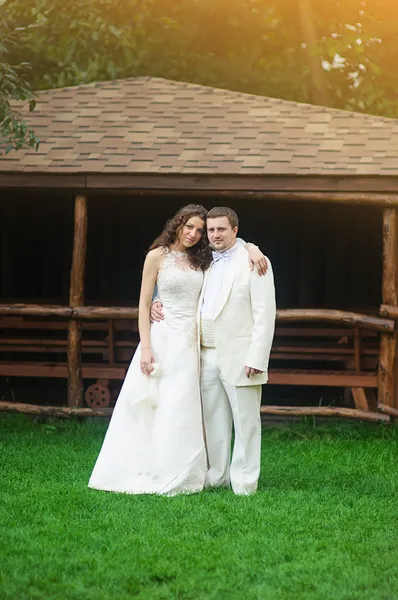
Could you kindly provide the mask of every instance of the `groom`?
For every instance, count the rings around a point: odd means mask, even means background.
[[[267,369],[274,331],[276,309],[274,284],[271,266],[267,258],[268,270],[262,278],[255,269],[251,270],[247,260],[247,251],[237,243],[238,215],[229,207],[218,207],[210,210],[207,216],[207,233],[213,252],[213,263],[205,275],[204,283],[198,307],[198,330],[201,348],[201,392],[205,435],[209,466],[206,483],[208,487],[231,486],[235,494],[247,495],[256,491],[260,470],[261,432],[260,408],[261,398],[261,385],[267,382]],[[231,461],[232,424],[236,433]]]

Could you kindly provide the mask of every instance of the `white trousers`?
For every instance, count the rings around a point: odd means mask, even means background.
[[[215,348],[201,348],[201,389],[205,435],[209,465],[206,482],[207,487],[216,486],[231,486],[235,494],[247,495],[256,491],[260,470],[261,438],[261,421],[259,412],[261,400],[261,385],[255,386],[239,387],[231,386],[224,381],[219,368]],[[234,427],[235,439],[231,462],[231,449],[232,423]]]

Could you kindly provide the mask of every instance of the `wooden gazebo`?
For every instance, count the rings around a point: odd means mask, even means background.
[[[135,78],[39,92],[36,110],[25,117],[41,141],[38,151],[24,149],[0,155],[0,240],[8,240],[1,245],[3,280],[0,276],[0,350],[7,358],[0,360],[0,376],[65,377],[68,381],[68,407],[48,407],[0,401],[0,409],[53,414],[108,414],[111,408],[84,407],[83,379],[97,379],[97,394],[104,396],[104,380],[123,378],[127,365],[115,356],[115,324],[137,320],[136,306],[85,305],[85,285],[87,238],[90,203],[104,202],[111,214],[113,203],[133,202],[143,224],[153,215],[150,206],[146,213],[142,205],[156,203],[156,207],[171,215],[175,207],[193,200],[214,205],[232,204],[243,214],[246,208],[275,206],[282,223],[295,208],[305,206],[307,222],[319,206],[354,206],[350,217],[356,230],[356,214],[370,206],[369,228],[381,239],[372,248],[372,262],[380,264],[379,289],[374,293],[378,310],[353,310],[342,301],[337,306],[287,306],[278,310],[277,321],[280,328],[275,347],[275,360],[289,360],[289,369],[270,368],[270,384],[338,386],[352,390],[355,407],[293,407],[262,406],[262,413],[325,414],[355,416],[371,420],[387,420],[398,415],[396,352],[397,338],[395,321],[398,317],[397,275],[398,241],[398,121],[383,118],[153,78]],[[52,304],[37,299],[33,304],[6,291],[9,246],[17,242],[10,233],[10,222],[17,229],[19,216],[11,208],[18,197],[29,206],[41,198],[74,197],[74,230],[69,287],[69,302]],[[85,324],[102,323],[106,332],[107,362],[89,363],[82,361],[82,334]],[[44,336],[25,339],[11,332],[33,330],[35,320],[55,322],[68,331],[67,340],[42,341]],[[55,350],[57,343],[68,359],[45,362],[25,359],[30,352]],[[344,362],[346,369],[299,368],[303,352],[307,363],[313,360]],[[306,343],[311,336],[333,339],[333,344]],[[332,250],[331,261],[346,260],[343,252]],[[283,343],[289,337],[302,336],[304,343]],[[345,347],[346,357],[341,349],[347,338],[352,341],[352,350]],[[9,360],[13,351],[23,353],[23,359]],[[253,239],[268,252],[262,239]],[[317,244],[306,254],[313,256]],[[361,354],[361,340],[367,346]]]

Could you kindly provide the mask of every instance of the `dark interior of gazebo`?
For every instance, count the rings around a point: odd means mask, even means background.
[[[376,207],[230,199],[226,203],[238,212],[240,219],[240,235],[248,241],[253,241],[270,257],[274,270],[279,308],[332,308],[348,310],[377,310],[381,302],[381,284],[382,212]],[[1,256],[0,297],[3,302],[36,302],[61,304],[67,303],[73,238],[73,197],[66,194],[3,191],[0,203],[0,232]],[[182,205],[191,202],[189,197],[120,195],[103,194],[89,197],[88,206],[89,217],[85,289],[85,303],[89,305],[138,305],[141,269],[146,249],[161,230],[166,220]],[[202,202],[210,209],[215,203],[210,197]]]
[[[377,314],[381,299],[382,212],[376,207],[277,201],[232,198],[223,202],[238,211],[240,218],[240,234],[245,240],[255,242],[270,258],[274,265],[278,308],[326,308]],[[0,237],[1,257],[0,298],[2,303],[68,304],[73,236],[74,196],[65,192],[2,191],[0,205]],[[141,196],[131,193],[97,193],[88,198],[88,230],[85,287],[85,304],[93,306],[138,306],[141,269],[146,250],[165,222],[181,205],[191,202],[192,198],[174,194]],[[27,400],[61,405],[66,403],[67,392],[63,379],[1,377],[0,396],[10,401],[13,395],[20,402]],[[264,402],[312,405],[334,402],[340,405],[344,395],[343,388],[333,387],[269,385],[264,387]],[[300,360],[300,367],[326,369],[340,367],[336,356],[333,363],[319,355]],[[271,358],[271,367],[295,367],[297,356],[284,354]],[[36,360],[62,359],[61,355],[49,355],[44,352],[35,356]],[[208,208],[220,203],[209,196],[201,201]],[[113,381],[110,388],[115,396],[121,381]],[[2,348],[1,359],[17,358]],[[122,361],[127,362],[130,349],[119,353]],[[100,359],[86,351],[83,361]],[[25,360],[30,357],[21,352],[17,359]],[[121,332],[120,339],[128,339],[128,334]],[[45,338],[58,335],[47,331]]]

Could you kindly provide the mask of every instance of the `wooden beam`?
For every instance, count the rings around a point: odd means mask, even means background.
[[[355,328],[354,331],[354,350],[355,364],[355,368],[356,372],[360,372],[361,370],[361,341],[360,332],[359,328]]]
[[[103,307],[77,306],[73,307],[48,305],[12,304],[0,304],[0,315],[11,315],[45,317],[55,317],[74,318],[84,320],[121,319],[134,320],[138,318],[138,308],[114,307]]]
[[[255,175],[243,174],[207,174],[199,173],[187,174],[131,173],[115,172],[111,173],[85,172],[81,173],[49,172],[40,172],[36,168],[30,172],[24,171],[0,171],[0,188],[19,189],[53,189],[58,191],[62,189],[72,189],[77,193],[86,193],[90,190],[99,190],[125,193],[132,197],[142,192],[164,192],[169,195],[186,194],[187,191],[199,198],[198,194],[221,191],[237,192],[242,199],[250,198],[250,193],[258,191],[263,192],[282,192],[281,199],[289,200],[289,195],[285,192],[350,192],[354,195],[372,193],[379,199],[380,193],[395,196],[398,192],[398,177],[393,175],[384,176],[374,175],[291,175],[259,174]],[[392,206],[395,201],[394,197],[390,203],[386,197],[386,205]]]
[[[24,172],[20,171],[8,172],[0,172],[0,188],[33,189],[37,189],[41,190],[44,188],[58,190],[62,189],[71,189],[75,191],[83,191],[86,186],[86,175],[83,173],[43,173],[39,173],[37,166],[34,172]]]
[[[385,405],[379,403],[378,406],[378,410],[383,413],[387,414],[392,417],[397,418],[398,418],[398,409]]]
[[[266,414],[288,416],[318,416],[343,417],[378,422],[390,422],[390,419],[388,415],[367,411],[340,407],[301,407],[279,406],[260,406],[260,414]]]
[[[73,307],[19,304],[0,304],[0,315],[17,315],[47,317],[61,317],[74,318],[83,320],[110,319],[134,320],[138,318],[138,308],[118,307],[77,306]],[[278,323],[297,322],[326,322],[334,324],[360,328],[388,333],[394,333],[394,320],[345,311],[322,309],[278,309],[276,318]]]
[[[0,376],[12,376],[62,378],[68,378],[68,367],[67,363],[56,363],[24,362],[26,363],[14,362],[0,361]],[[105,364],[88,364],[84,363],[82,367],[82,375],[84,379],[102,379],[123,380],[125,376],[128,366],[109,366]]]
[[[115,324],[114,320],[109,320],[108,325],[108,363],[112,366],[115,362]]]
[[[352,205],[373,206],[381,208],[390,207],[398,207],[398,193],[387,194],[371,192],[342,192],[314,191],[310,190],[306,191],[296,191],[286,190],[282,191],[266,190],[256,191],[244,189],[240,191],[219,189],[201,190],[197,188],[193,190],[177,190],[173,191],[173,197],[186,197],[187,191],[192,200],[205,202],[211,198],[220,202],[227,202],[231,200],[252,200],[261,202],[270,201],[281,201],[315,203],[330,203],[342,205]],[[159,190],[155,188],[151,190],[145,190],[138,192],[141,197],[152,196],[170,196],[170,190]],[[130,187],[129,194],[132,192]]]
[[[390,422],[390,416],[386,414],[345,408],[341,407],[297,407],[261,406],[260,409],[261,414],[266,414],[286,416],[319,416],[344,417],[364,420],[376,422]],[[0,401],[0,412],[10,412],[40,416],[63,417],[77,416],[84,417],[110,417],[113,411],[112,408],[97,409],[49,406],[43,406]]]
[[[112,307],[91,307],[88,306],[84,307],[78,307],[74,309],[73,314],[76,318],[84,320],[111,319],[133,320],[138,319],[138,308]]]
[[[397,307],[397,276],[398,268],[397,259],[398,235],[397,210],[392,209],[385,209],[383,213],[383,268],[382,291],[383,302]]]
[[[375,413],[378,409],[376,393],[375,393],[377,390],[370,388],[365,388],[365,393],[369,410]]]
[[[394,329],[394,324],[392,320],[384,319],[367,315],[351,312],[337,310],[319,309],[282,309],[277,311],[277,322],[307,322],[311,321],[316,322],[326,322],[354,327],[361,327],[368,329],[385,332],[393,333]]]
[[[377,388],[377,375],[371,372],[364,372],[359,374],[346,371],[326,371],[312,370],[308,369],[304,370],[299,369],[295,370],[289,369],[270,369],[269,375],[268,384],[281,385],[325,386],[326,387],[351,387]]]
[[[382,334],[380,342],[380,352],[378,378],[378,403],[385,404],[394,407],[396,406],[395,391],[395,382],[396,376],[395,372],[396,358],[396,336],[390,337]]]
[[[111,416],[113,409],[109,408],[99,410],[88,408],[46,406],[25,404],[23,403],[13,403],[0,401],[0,412],[10,412],[38,416],[61,417],[79,416],[90,417],[96,416],[107,417]]]
[[[68,365],[68,407],[80,407],[83,403],[83,394],[84,388],[83,383],[81,363],[81,323],[76,320],[71,320],[69,324],[68,333],[67,363]]]
[[[77,195],[75,201],[74,239],[73,246],[73,252],[70,285],[70,295],[69,302],[71,307],[80,306],[83,304],[84,296],[84,278],[87,240],[87,200],[85,196]],[[68,407],[79,407],[83,402],[83,386],[81,362],[81,349],[82,323],[73,318],[69,323],[68,336]]]
[[[354,402],[356,409],[368,411],[369,409],[368,403],[364,388],[360,387],[352,387],[351,390]]]
[[[87,237],[87,200],[85,196],[77,195],[75,201],[74,237],[71,274],[69,303],[71,307],[80,306],[83,304],[84,292],[84,281]]]
[[[398,319],[398,306],[391,305],[387,304],[382,304],[380,308],[380,313],[383,317],[387,317],[395,320]]]
[[[0,315],[21,316],[51,317],[58,317],[73,318],[73,310],[71,307],[55,305],[48,305],[26,304],[17,303],[15,304],[0,304]]]
[[[291,192],[287,195],[283,192],[271,192],[255,193],[253,197],[258,200],[284,200],[304,202],[323,203],[366,205],[382,207],[390,206],[398,207],[398,194],[361,193],[325,192]]]
[[[185,195],[187,191],[195,195],[204,192],[234,192],[238,198],[249,198],[252,192],[282,192],[281,196],[275,198],[289,200],[289,192],[351,192],[356,196],[361,193],[368,193],[393,195],[398,192],[398,182],[396,176],[381,176],[327,175],[286,175],[260,174],[256,175],[242,174],[207,174],[195,173],[191,174],[127,173],[86,173],[86,189],[125,190],[130,196],[140,191],[163,191],[169,194],[183,193]],[[241,192],[247,192],[247,196],[242,197]]]
[[[44,318],[32,319],[25,319],[24,316],[19,315],[13,316],[4,316],[0,315],[0,328],[9,329],[16,329],[26,331],[34,330],[57,331],[63,331],[68,329],[68,323],[66,319],[58,319],[56,320]],[[106,332],[108,329],[108,323],[105,321],[89,321],[84,323],[84,329],[88,331],[99,331]],[[134,323],[127,323],[120,319],[117,323],[117,329],[131,332],[138,331],[138,326],[134,327]],[[68,308],[68,312],[67,317],[72,317],[72,309]],[[370,332],[370,335],[378,335],[373,332]],[[333,337],[337,337],[337,333],[335,333]],[[349,330],[346,335],[350,334]]]
[[[38,363],[34,361],[29,362],[1,361],[0,364],[0,376],[17,377],[32,377],[67,378],[68,372],[67,363]]]
[[[346,371],[329,371],[323,372],[315,369],[311,370],[272,369],[269,374],[268,384],[281,385],[293,385],[339,387],[354,387],[377,388],[377,375],[371,372],[364,372],[359,374]],[[66,363],[31,362],[22,362],[0,361],[0,376],[14,376],[64,378],[68,377],[68,367]],[[124,379],[128,365],[85,364],[82,367],[82,374],[84,379],[105,379],[120,380]]]
[[[382,275],[382,301],[384,305],[388,305],[397,306],[397,286],[398,264],[398,214],[396,208],[389,208],[384,210],[383,215],[383,249],[382,264],[383,268]],[[379,375],[378,386],[378,403],[397,408],[396,393],[396,356],[397,336],[395,332],[393,336],[382,334],[380,345]]]

